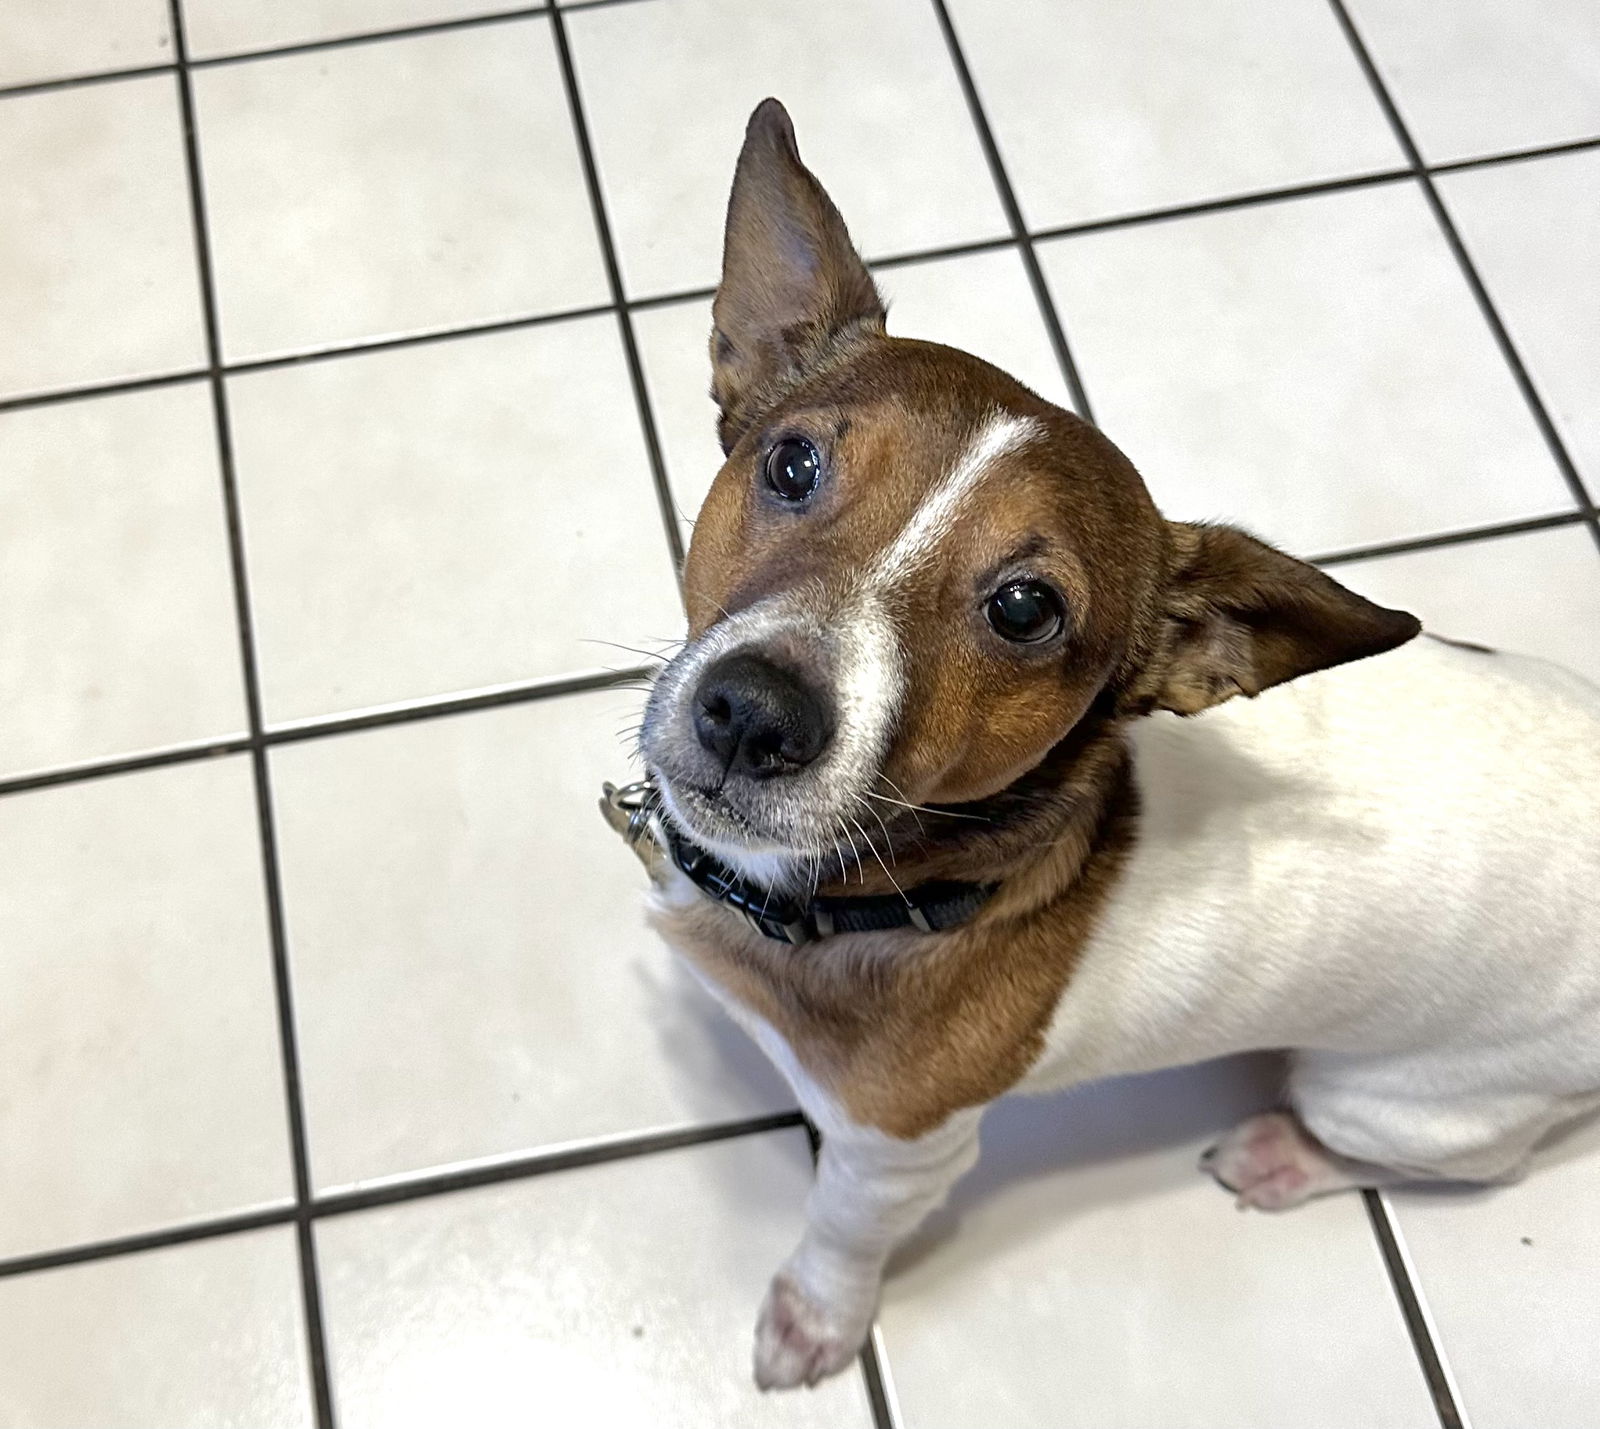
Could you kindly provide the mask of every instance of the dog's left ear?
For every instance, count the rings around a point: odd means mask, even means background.
[[[1191,715],[1240,694],[1248,696],[1309,673],[1387,651],[1413,638],[1421,630],[1418,620],[1409,613],[1383,608],[1351,592],[1320,571],[1230,527],[1196,525],[1169,523],[1176,558],[1166,594],[1166,628],[1159,650],[1148,666],[1142,704]]]
[[[778,100],[766,99],[752,113],[738,162],[726,220],[722,276],[714,303],[711,345],[714,397],[720,409],[719,437],[725,454],[732,449],[742,431],[794,383],[850,338],[884,330],[885,310],[869,274],[853,247],[843,220],[819,182],[801,163],[790,118]]]

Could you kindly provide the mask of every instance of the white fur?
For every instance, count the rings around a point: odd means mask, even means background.
[[[1136,727],[1133,744],[1142,804],[1138,844],[1069,984],[1028,1085],[1035,1088],[1186,1063],[1249,1048],[1292,1048],[1290,1097],[1311,1131],[1342,1155],[1424,1174],[1491,1180],[1514,1172],[1543,1132],[1600,1101],[1600,691],[1558,667],[1505,654],[1485,655],[1421,638],[1395,652],[1317,675],[1187,720],[1159,714]]]
[[[1159,714],[1138,725],[1133,742],[1142,807],[1139,838],[1060,1001],[1043,1051],[1021,1088],[1035,1091],[1261,1048],[1291,1048],[1291,1099],[1306,1126],[1339,1156],[1418,1176],[1508,1179],[1548,1129],[1600,1103],[1600,690],[1541,661],[1464,651],[1422,638],[1393,653],[1325,672],[1188,720]],[[907,1143],[851,1122],[768,1025],[724,1000],[789,1078],[825,1142],[804,1238],[774,1282],[757,1331],[757,1377],[764,1385],[800,1384],[843,1364],[865,1336],[885,1258],[973,1161],[980,1108],[959,1113],[930,1135]],[[1312,1193],[1363,1179],[1346,1165],[1313,1166]],[[1218,1160],[1234,1176],[1240,1143],[1226,1142]]]
[[[955,527],[963,505],[1004,456],[1016,451],[1043,434],[1037,421],[994,409],[976,428],[962,454],[939,482],[932,486],[898,536],[875,560],[863,584],[875,592],[890,589],[914,569],[930,560]]]

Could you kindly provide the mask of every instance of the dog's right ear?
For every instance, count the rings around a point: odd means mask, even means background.
[[[720,409],[719,436],[724,453],[729,452],[743,431],[793,383],[824,361],[839,344],[884,328],[884,307],[870,276],[853,247],[843,219],[817,180],[801,163],[790,118],[778,100],[768,98],[752,113],[737,166],[726,221],[722,275],[713,308],[712,393]]]

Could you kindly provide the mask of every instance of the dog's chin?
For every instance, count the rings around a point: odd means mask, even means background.
[[[816,859],[782,837],[769,832],[721,794],[701,790],[686,784],[678,784],[657,772],[658,785],[663,799],[663,813],[690,842],[707,850],[741,877],[776,890],[792,889],[801,881],[802,871]]]

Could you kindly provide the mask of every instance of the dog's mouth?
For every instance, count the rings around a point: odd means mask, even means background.
[[[658,767],[651,768],[660,797],[660,813],[683,839],[708,851],[741,874],[779,889],[794,884],[828,862],[833,852],[831,842],[788,825],[779,811],[751,811],[733,789],[708,787],[686,780],[675,780]]]

